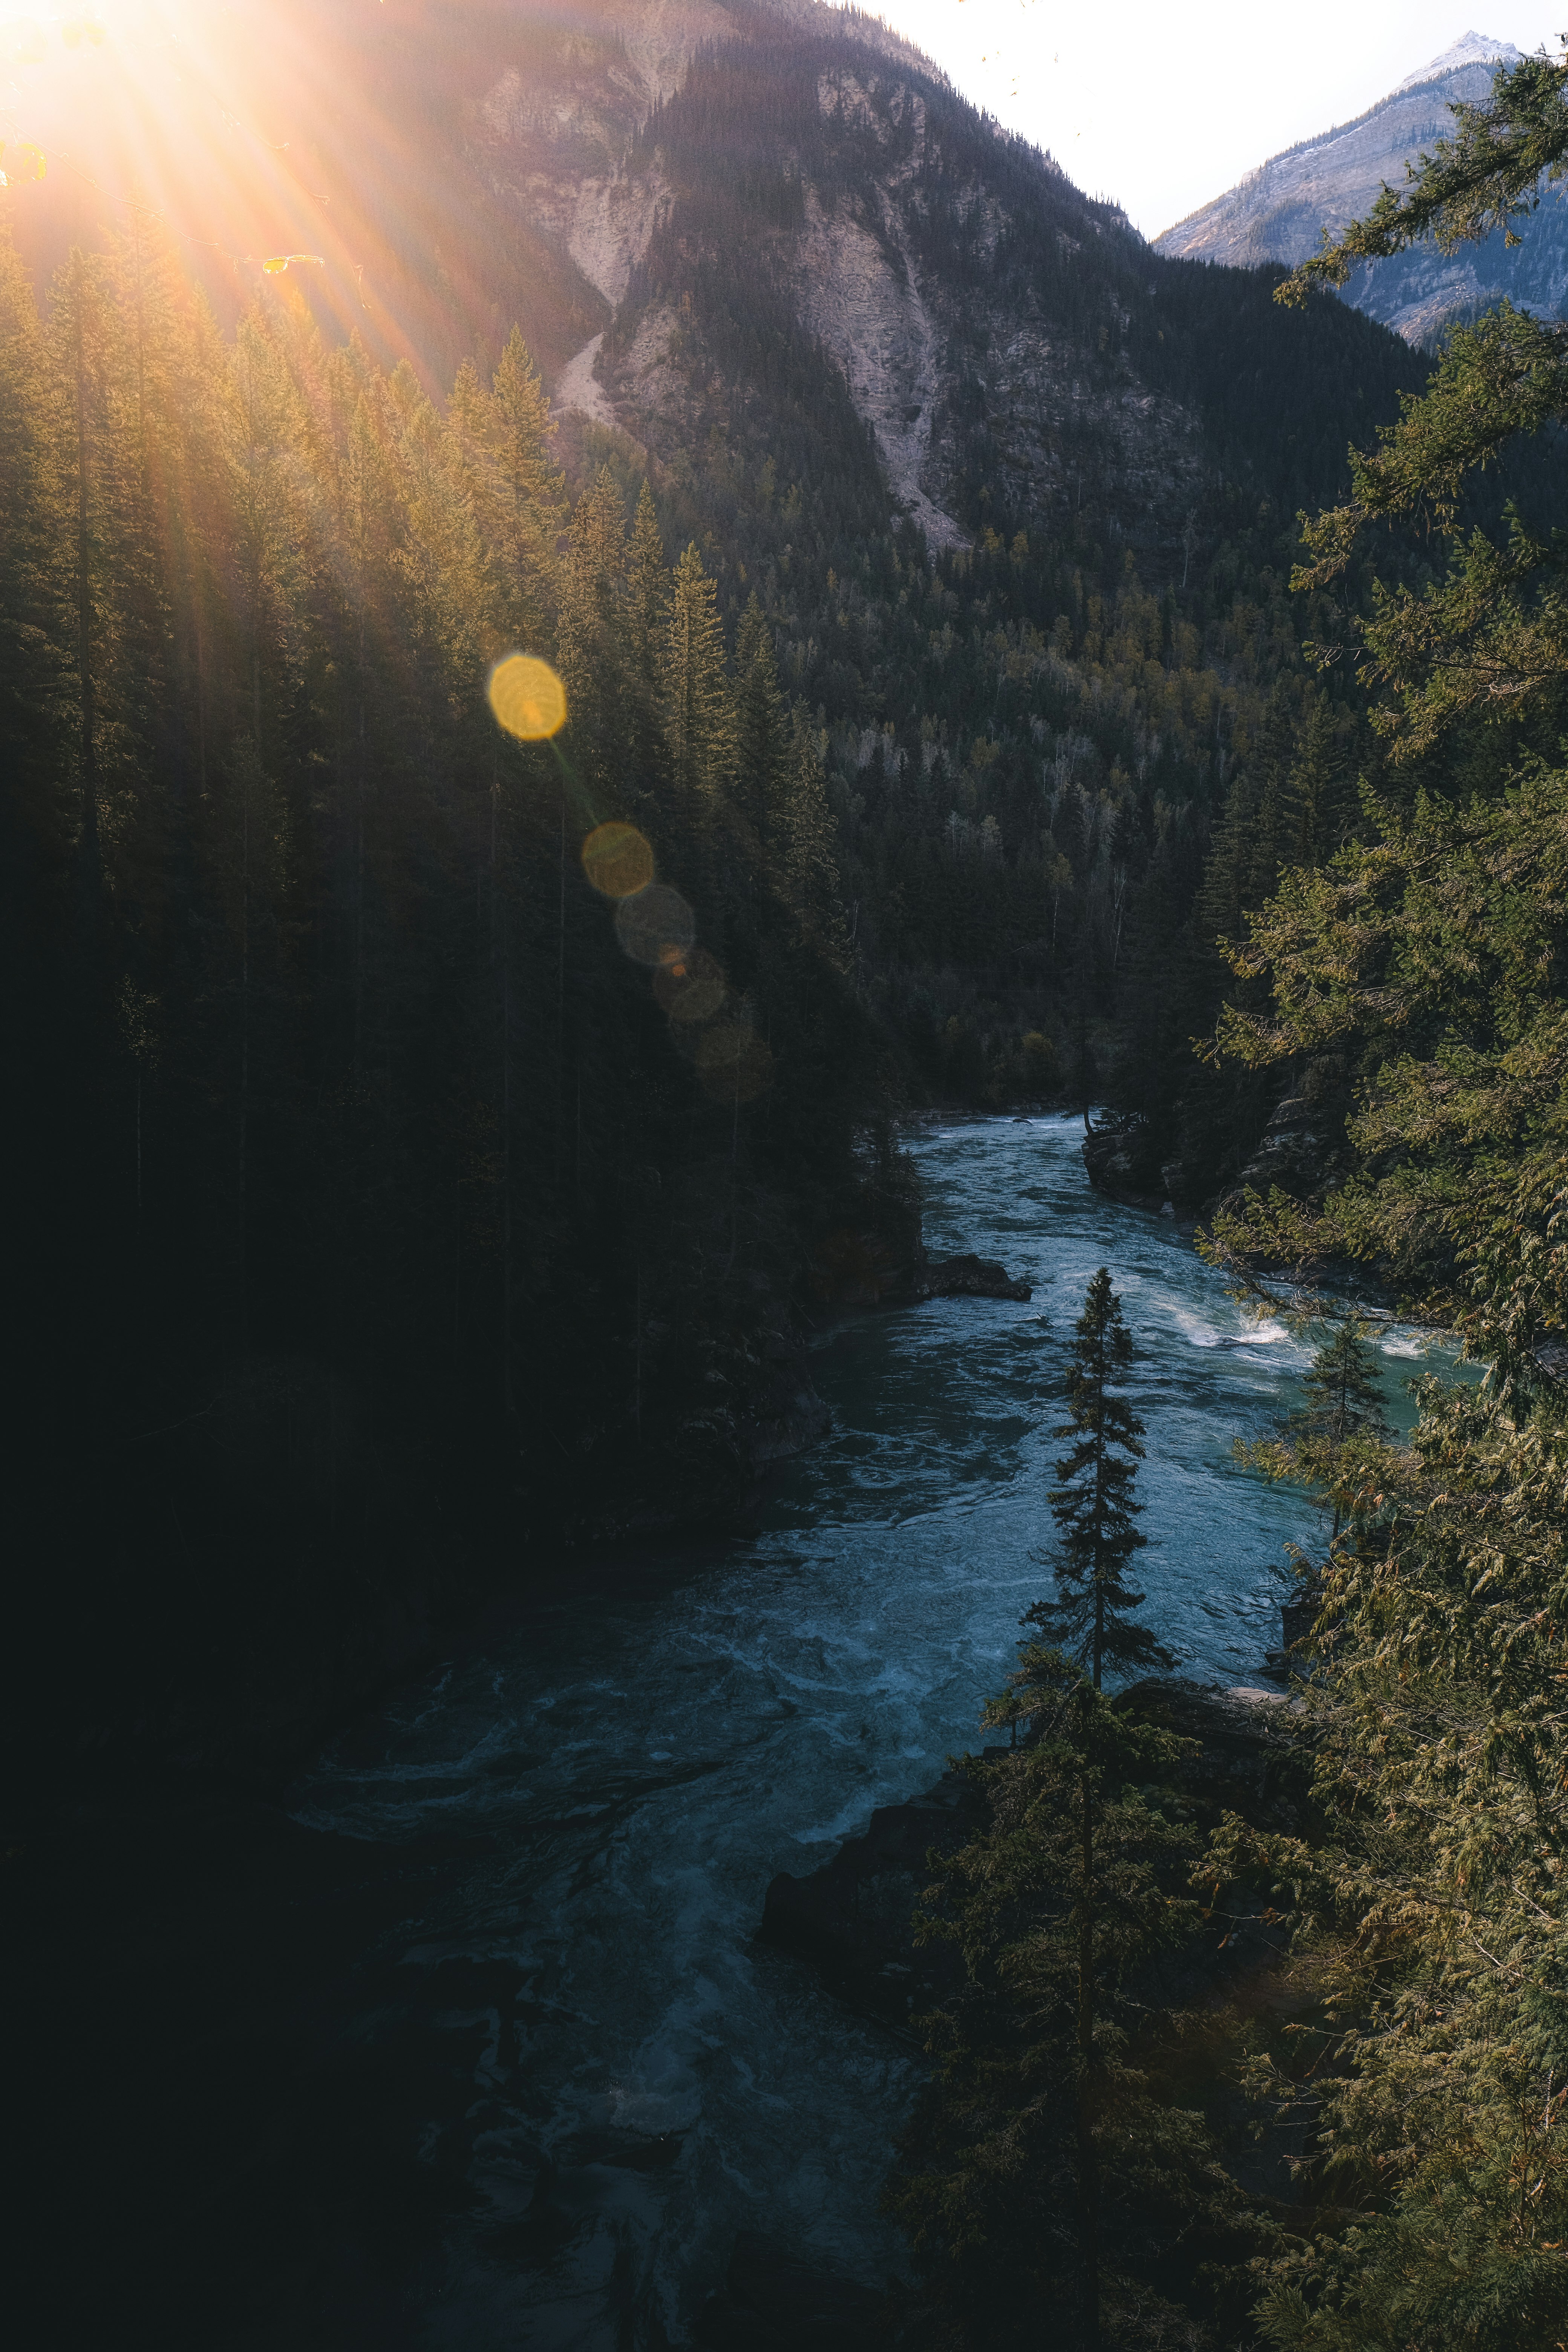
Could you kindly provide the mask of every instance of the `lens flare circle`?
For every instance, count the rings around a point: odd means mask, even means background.
[[[598,826],[588,835],[582,848],[582,860],[588,881],[601,895],[623,900],[638,893],[652,882],[656,866],[652,848],[636,826],[623,822],[610,822]]]
[[[667,885],[652,884],[622,900],[615,915],[616,936],[624,952],[634,961],[655,967],[679,962],[692,950],[697,928],[692,909],[681,895]]]
[[[549,664],[535,656],[513,655],[499,663],[491,674],[489,686],[489,705],[500,725],[521,741],[541,741],[554,736],[567,721],[566,693],[560,678]]]
[[[681,958],[663,962],[655,971],[653,983],[656,998],[669,1018],[677,1024],[692,1024],[709,1020],[721,1010],[728,992],[724,973],[716,960],[702,948],[692,948]]]
[[[770,1082],[773,1060],[770,1048],[750,1029],[733,1022],[716,1024],[700,1039],[695,1058],[699,1075],[705,1090],[716,1099],[752,1100]]]

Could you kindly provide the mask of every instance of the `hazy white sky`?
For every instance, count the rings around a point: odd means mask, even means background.
[[[1117,199],[1145,235],[1157,235],[1282,148],[1357,114],[1469,30],[1556,52],[1568,17],[1568,0],[1310,0],[1310,6],[1287,6],[1279,0],[861,0],[923,48],[967,97],[1047,149],[1088,193]]]

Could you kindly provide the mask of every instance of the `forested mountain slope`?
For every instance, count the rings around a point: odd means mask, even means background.
[[[1499,66],[1515,62],[1521,54],[1510,43],[1469,34],[1360,116],[1269,159],[1235,187],[1161,235],[1155,247],[1163,254],[1247,268],[1271,261],[1295,266],[1318,250],[1324,231],[1336,236],[1352,220],[1370,212],[1382,184],[1404,185],[1405,166],[1452,131],[1452,105],[1485,101]],[[1473,248],[1445,253],[1430,246],[1359,267],[1343,289],[1346,299],[1416,344],[1434,344],[1447,325],[1502,299],[1546,316],[1561,316],[1568,298],[1568,222],[1553,192],[1542,189],[1545,202],[1526,241],[1510,247],[1500,228]]]

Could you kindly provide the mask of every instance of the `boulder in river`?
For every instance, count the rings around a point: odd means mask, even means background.
[[[876,1809],[865,1834],[846,1841],[829,1861],[807,1876],[779,1874],[767,1888],[761,1933],[763,1940],[811,1960],[834,1991],[889,2022],[900,2023],[942,1995],[957,1961],[950,1945],[913,1946],[911,1918],[920,1893],[930,1882],[928,1852],[963,1843],[984,1820],[983,1800],[965,1775],[951,1769],[929,1790],[898,1805]]]
[[[999,1262],[984,1260],[971,1252],[938,1260],[928,1260],[913,1270],[910,1296],[918,1300],[938,1297],[974,1297],[1026,1302],[1032,1297],[1032,1286],[1020,1277],[1012,1277]]]
[[[786,2249],[760,2232],[746,2231],[738,2233],[723,2290],[710,2298],[698,2319],[695,2340],[703,2352],[860,2352],[878,2338],[884,2312],[883,2299],[873,2289],[849,2279],[808,2268]]]

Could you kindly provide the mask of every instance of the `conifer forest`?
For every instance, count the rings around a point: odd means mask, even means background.
[[[113,16],[0,26],[0,986],[12,1139],[8,2037],[41,2345],[760,2352],[1550,2352],[1568,2339],[1568,326],[1503,301],[1458,310],[1418,349],[1342,299],[1384,259],[1535,235],[1568,167],[1568,60],[1512,51],[1376,205],[1294,270],[1168,259],[875,17],[795,0],[519,6],[494,0],[290,1],[209,28],[172,1],[135,57]]]

